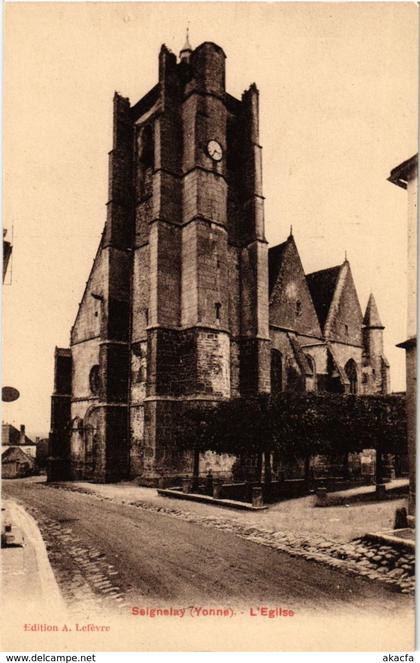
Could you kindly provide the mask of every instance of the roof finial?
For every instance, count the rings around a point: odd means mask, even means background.
[[[293,227],[291,223],[290,228],[290,230],[289,237],[293,237]]]
[[[345,250],[345,257],[344,262],[347,262],[348,260],[347,254],[347,250]]]
[[[188,61],[191,53],[192,53],[192,48],[189,39],[189,20],[187,23],[186,34],[186,38],[185,43],[183,47],[180,52],[180,59],[183,61]]]

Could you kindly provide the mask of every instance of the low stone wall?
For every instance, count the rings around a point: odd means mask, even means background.
[[[348,480],[344,480],[339,477],[333,477],[326,480],[313,481],[309,484],[309,488],[304,479],[286,479],[282,481],[273,481],[269,483],[261,483],[256,481],[250,482],[220,483],[218,490],[218,497],[222,499],[236,500],[242,502],[252,502],[252,489],[259,486],[262,488],[263,502],[268,504],[287,499],[291,499],[309,494],[310,489],[315,490],[322,485],[326,487],[329,492],[339,491],[358,486],[363,485],[363,481],[357,482]],[[200,491],[204,494],[214,495],[212,491],[206,489],[206,485],[201,484]],[[216,480],[213,485],[217,485]]]
[[[282,481],[273,481],[269,483],[249,482],[223,483],[219,485],[215,481],[213,485],[218,485],[217,496],[222,499],[236,500],[240,502],[251,502],[253,488],[258,487],[262,487],[263,502],[266,504],[290,498],[297,497],[307,494],[306,484],[302,478]],[[206,493],[206,486],[201,486],[200,491]]]

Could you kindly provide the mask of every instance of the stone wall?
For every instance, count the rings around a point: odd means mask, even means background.
[[[254,83],[238,100],[225,91],[225,55],[219,46],[207,41],[180,62],[164,45],[159,54],[159,83],[134,105],[116,93],[114,97],[113,145],[109,157],[109,192],[105,228],[71,334],[73,363],[72,404],[63,406],[71,429],[71,456],[74,475],[96,481],[110,481],[140,475],[148,483],[156,482],[161,474],[174,477],[191,467],[192,454],[176,450],[182,432],[177,425],[186,406],[225,399],[271,393],[272,348],[277,351],[277,377],[282,389],[344,389],[343,372],[331,361],[331,352],[325,344],[293,236],[288,239],[269,305],[268,251],[265,236],[259,120],[259,93]],[[342,367],[353,357],[361,373],[361,314],[348,263],[341,268],[342,281],[328,329],[336,362]],[[222,152],[220,160],[212,159],[207,148],[209,141],[218,141]],[[230,460],[210,460],[227,471]],[[61,408],[57,393],[52,406],[56,414]]]

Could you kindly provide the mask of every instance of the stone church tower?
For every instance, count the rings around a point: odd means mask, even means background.
[[[109,197],[105,229],[71,334],[71,351],[56,349],[56,370],[67,372],[67,380],[56,374],[56,384],[72,382],[70,392],[53,394],[52,447],[54,459],[49,473],[106,482],[139,475],[142,484],[155,484],[159,476],[185,472],[185,459],[176,450],[173,422],[181,415],[185,401],[209,401],[270,392],[270,340],[268,322],[268,251],[265,236],[258,120],[258,90],[254,84],[237,100],[225,90],[225,54],[218,45],[206,41],[193,51],[187,42],[178,59],[163,45],[159,55],[159,82],[135,105],[115,93],[113,144],[109,162]],[[63,450],[64,431],[69,447]]]
[[[289,390],[363,394],[389,392],[389,366],[383,354],[383,328],[373,295],[363,318],[349,262],[306,275],[293,236],[268,251],[265,236],[257,89],[254,83],[238,100],[225,90],[225,54],[219,46],[207,41],[193,50],[187,41],[178,59],[163,45],[159,54],[159,82],[134,105],[116,93],[114,97],[113,146],[109,156],[109,196],[105,226],[71,333],[70,348],[56,348],[54,391],[52,398],[49,479],[83,479],[102,482],[138,477],[143,485],[155,485],[162,476],[172,481],[191,471],[191,455],[180,450],[178,425],[186,408],[227,399]]]

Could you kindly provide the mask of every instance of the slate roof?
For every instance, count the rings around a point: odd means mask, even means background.
[[[268,253],[269,271],[269,294],[271,294],[277,279],[281,267],[285,252],[285,250],[288,244],[288,239],[286,241],[280,244],[270,248]]]
[[[338,279],[342,265],[337,266],[322,270],[306,275],[307,282],[320,324],[323,330],[331,304],[337,284]]]
[[[313,371],[312,366],[309,361],[298,341],[295,337],[288,333],[288,337],[293,349],[296,360],[302,372],[307,375],[313,375]]]
[[[14,445],[24,446],[28,445],[32,446],[36,446],[34,442],[29,438],[25,435],[23,443],[21,440],[21,432],[12,425],[10,424],[2,424],[2,445]]]

